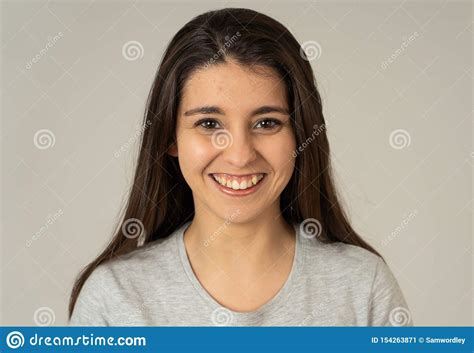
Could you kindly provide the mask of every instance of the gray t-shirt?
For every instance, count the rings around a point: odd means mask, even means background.
[[[293,267],[284,285],[272,299],[254,312],[236,312],[223,307],[205,290],[194,273],[186,253],[183,237],[184,230],[190,225],[189,221],[168,237],[147,244],[126,254],[98,266],[87,279],[80,293],[69,324],[80,326],[136,326],[351,326],[413,326],[411,315],[404,297],[395,277],[389,268],[380,257],[362,248],[342,243],[325,244],[316,238],[308,238],[300,229],[300,224],[294,224],[297,237]]]

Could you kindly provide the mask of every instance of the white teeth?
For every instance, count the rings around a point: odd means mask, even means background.
[[[239,184],[236,180],[233,180],[232,183],[232,189],[236,190],[239,189],[240,185]]]
[[[234,190],[243,190],[252,187],[258,183],[263,177],[263,174],[257,174],[259,175],[254,175],[249,179],[241,181],[240,183],[236,180],[231,178],[227,179],[226,178],[226,177],[217,176],[213,175],[214,179],[219,183],[224,186],[225,186]]]

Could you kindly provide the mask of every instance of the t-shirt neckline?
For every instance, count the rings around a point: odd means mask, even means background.
[[[271,299],[254,311],[246,312],[237,312],[225,307],[218,303],[202,285],[195,274],[190,263],[185,246],[184,239],[184,233],[191,223],[189,220],[176,231],[176,244],[178,248],[180,258],[185,272],[192,285],[203,299],[211,306],[211,310],[223,309],[231,314],[234,318],[248,322],[254,321],[266,313],[272,311],[286,303],[288,298],[294,289],[294,285],[301,273],[304,262],[304,249],[300,232],[300,228],[297,223],[293,223],[296,236],[295,251],[291,270],[284,284],[279,290]]]

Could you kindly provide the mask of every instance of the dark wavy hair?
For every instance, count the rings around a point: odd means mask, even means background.
[[[359,236],[351,226],[338,198],[333,180],[329,146],[321,99],[308,58],[296,39],[282,24],[268,16],[249,9],[237,8],[228,8],[207,12],[194,18],[179,30],[168,45],[158,69],[147,100],[143,124],[144,129],[133,181],[127,202],[119,221],[113,237],[100,255],[83,269],[76,279],[69,302],[69,319],[72,314],[77,298],[84,283],[97,266],[105,262],[136,249],[139,245],[136,240],[124,235],[123,225],[125,221],[133,218],[141,221],[146,232],[144,244],[169,236],[178,228],[194,217],[194,207],[191,190],[185,181],[176,158],[166,152],[175,144],[177,112],[183,87],[186,81],[195,70],[211,65],[218,65],[230,59],[249,67],[264,66],[274,69],[285,84],[297,146],[305,145],[295,153],[295,168],[291,178],[280,197],[281,214],[289,224],[298,223],[311,218],[317,220],[323,228],[319,238],[325,242],[341,242],[361,247],[383,258],[380,254]],[[315,134],[315,126],[322,128]]]

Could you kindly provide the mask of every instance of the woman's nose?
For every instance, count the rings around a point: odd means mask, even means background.
[[[256,157],[256,152],[253,144],[252,135],[248,132],[232,132],[229,130],[223,130],[221,137],[220,135],[221,141],[225,141],[225,145],[221,143],[221,148],[223,151],[223,157],[227,163],[234,165],[237,168],[243,168],[249,165]]]

